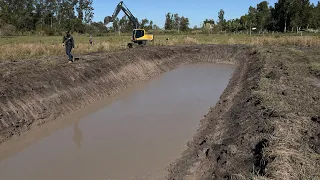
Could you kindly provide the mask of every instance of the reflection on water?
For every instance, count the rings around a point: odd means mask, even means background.
[[[73,140],[76,144],[76,146],[79,150],[81,147],[81,143],[83,138],[82,136],[82,132],[80,128],[79,127],[79,119],[73,126]]]

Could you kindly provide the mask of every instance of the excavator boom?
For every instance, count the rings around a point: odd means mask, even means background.
[[[134,27],[131,40],[134,43],[136,43],[140,45],[144,44],[144,45],[149,41],[153,41],[153,35],[149,34],[148,35],[144,29],[140,29],[140,25],[139,22],[136,17],[134,17],[130,10],[127,8],[123,2],[122,0],[117,6],[112,16],[109,16],[105,17],[104,22],[105,26],[106,25],[111,22],[115,22],[114,21],[118,15],[121,10],[123,11],[132,23]],[[128,43],[128,47],[131,48],[132,48],[132,43]]]
[[[122,10],[133,24],[134,25],[134,29],[138,29],[140,25],[137,19],[138,18],[135,18],[131,12],[125,5],[122,0],[117,6],[112,16],[109,16],[105,17],[104,22],[107,26],[107,24],[114,21],[121,10]]]

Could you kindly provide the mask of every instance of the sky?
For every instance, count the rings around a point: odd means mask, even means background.
[[[207,18],[217,20],[218,18],[218,13],[222,8],[225,12],[225,19],[229,19],[238,18],[248,12],[249,6],[255,6],[263,0],[123,0],[125,4],[133,14],[136,17],[140,20],[146,18],[154,21],[152,22],[162,28],[163,28],[165,20],[165,16],[168,12],[173,13],[177,13],[181,16],[189,17],[190,27],[194,27],[195,25],[200,26],[201,22]],[[94,14],[94,21],[103,21],[105,16],[111,16],[120,0],[93,0]],[[269,0],[269,5],[275,6],[273,5],[278,0]],[[318,0],[310,0],[311,3],[317,4]],[[120,18],[125,14],[121,11],[118,16]]]

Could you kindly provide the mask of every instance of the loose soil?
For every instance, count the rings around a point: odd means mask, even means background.
[[[81,56],[80,60],[68,65],[64,57],[53,57],[45,59],[0,63],[0,143],[8,140],[11,136],[22,135],[30,128],[38,128],[37,126],[80,108],[132,85],[136,82],[143,81],[164,72],[175,68],[182,63],[211,62],[236,64],[237,68],[227,88],[221,96],[220,100],[201,121],[200,128],[188,145],[188,148],[179,159],[170,165],[168,179],[248,179],[252,178],[283,179],[319,179],[320,159],[320,112],[319,69],[313,64],[319,64],[320,51],[316,49],[296,49],[277,47],[260,48],[236,45],[194,45],[190,46],[136,48],[114,53],[97,53]]]

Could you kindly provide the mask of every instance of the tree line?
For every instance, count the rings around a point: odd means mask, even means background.
[[[320,29],[320,1],[316,4],[310,3],[310,0],[279,0],[271,7],[267,1],[263,1],[259,3],[254,7],[250,6],[247,13],[238,18],[227,20],[225,18],[225,12],[222,8],[218,13],[218,17],[216,22],[214,19],[205,19],[202,23],[202,27],[198,28],[196,26],[192,29],[201,29],[203,33],[222,32],[251,32],[251,30],[255,30],[259,32],[273,31],[280,32],[298,32],[302,30],[316,30]],[[166,16],[164,29],[169,30],[186,31],[190,30],[189,25],[189,19],[182,16],[180,18],[178,14],[167,13]]]
[[[132,32],[132,30],[134,27],[132,23],[129,18],[125,15],[121,18],[122,19],[116,18],[113,22],[112,27],[109,28],[109,31],[121,33],[125,33]],[[140,28],[142,28],[146,30],[157,29],[161,29],[156,25],[154,24],[152,20],[149,20],[145,18],[140,21],[138,20],[140,24]]]
[[[115,20],[111,27],[107,28],[102,22],[92,22],[94,14],[92,4],[93,0],[0,0],[0,34],[9,35],[12,33],[21,32],[38,33],[48,35],[56,35],[67,30],[80,33],[105,33],[109,31],[114,32],[123,33],[132,32],[133,26],[128,17],[124,16]],[[205,19],[201,28],[194,27],[193,29],[200,29],[205,32],[219,32],[223,31],[236,32],[250,32],[253,28],[260,32],[268,31],[293,32],[305,29],[320,29],[320,2],[313,4],[308,0],[279,0],[271,7],[267,1],[262,1],[254,7],[250,6],[247,13],[238,18],[227,20],[225,18],[225,12],[222,8],[218,13],[218,17],[216,21],[213,19]],[[189,18],[170,12],[165,15],[165,19],[164,30],[173,30],[178,32],[182,31],[186,32],[190,30]],[[160,29],[152,20],[142,19],[140,22],[142,28],[147,30],[156,29]]]
[[[269,6],[269,4],[267,1],[263,1],[258,4],[254,7],[250,6],[247,13],[239,18],[227,20],[224,19],[225,13],[222,8],[218,13],[218,21],[216,25],[213,19],[203,21],[203,29],[209,31],[211,27],[211,29],[215,29],[221,31],[237,32],[238,31],[245,31],[249,32],[250,30],[255,29],[260,32],[266,31],[291,32],[298,32],[302,30],[313,29],[320,29],[320,1],[316,5],[309,2],[309,0],[279,0],[273,6]]]
[[[53,34],[57,32],[68,30],[76,31],[81,33],[89,30],[88,24],[92,23],[93,14],[92,0],[0,0],[0,27],[3,30],[12,31],[27,32],[25,31],[31,32],[35,31],[39,32],[43,32],[47,34]],[[96,29],[99,29],[99,23],[93,24],[97,26]]]
[[[165,24],[164,28],[166,29],[164,30],[177,30],[179,33],[180,29],[182,31],[186,31],[190,29],[189,26],[189,18],[183,17],[185,16],[180,17],[179,14],[175,13],[176,14],[171,14],[170,12],[166,14]]]
[[[112,26],[108,28],[101,22],[93,22],[92,20],[94,15],[92,6],[93,0],[0,0],[0,35],[14,35],[18,32],[23,33],[27,32],[32,33],[39,33],[45,35],[57,35],[69,30],[73,32],[95,34],[99,33],[101,34],[109,32],[132,32],[133,26],[128,17],[124,16],[115,20]],[[154,24],[152,20],[142,19],[140,23],[142,28],[148,29],[161,29],[156,25]]]

